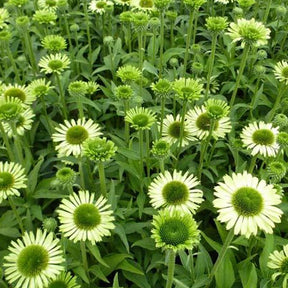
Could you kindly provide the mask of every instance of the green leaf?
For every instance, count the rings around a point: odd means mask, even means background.
[[[250,263],[251,259],[246,259],[246,260],[241,262],[238,266],[239,268],[238,270],[242,284],[242,287],[245,288],[258,287],[257,282],[257,274],[256,269],[253,263]]]
[[[89,280],[86,274],[85,270],[82,266],[78,266],[78,267],[72,269],[74,272],[76,274],[85,282],[88,284],[89,282]]]
[[[124,277],[132,282],[136,284],[137,287],[144,288],[151,288],[151,287],[146,278],[144,275],[141,275],[133,273],[127,271],[123,271]]]
[[[132,247],[137,246],[137,247],[141,247],[145,249],[153,251],[156,250],[155,243],[155,241],[150,237],[146,237],[148,238],[141,239],[133,243]]]
[[[119,269],[120,269],[133,273],[141,275],[144,275],[143,271],[138,268],[137,269],[137,264],[138,263],[130,261],[133,263],[128,262],[126,259],[122,261],[117,267]]]
[[[220,253],[222,246],[223,245],[221,245],[207,236],[204,232],[201,232],[201,234],[206,241],[213,249],[217,251],[218,255]]]
[[[109,265],[102,259],[104,258],[102,258],[97,245],[93,245],[89,242],[87,242],[86,245],[89,250],[91,253],[95,258],[98,262],[104,266],[109,268]]]
[[[18,230],[17,228],[0,228],[0,234],[6,236],[13,238],[16,238],[21,236],[21,235]]]
[[[260,268],[263,274],[263,275],[267,276],[269,271],[267,264],[269,257],[270,253],[273,252],[274,248],[274,238],[273,234],[266,234],[265,243],[264,247],[261,254],[260,255],[259,260]]]
[[[38,176],[41,166],[44,160],[44,157],[42,156],[40,156],[37,163],[29,174],[28,177],[28,187],[30,191],[30,193],[33,193],[37,184]]]
[[[127,251],[129,254],[129,245],[126,234],[125,235],[125,231],[122,225],[120,224],[116,224],[116,226],[114,230],[115,233],[119,236]]]
[[[215,274],[215,278],[217,286],[217,287],[226,288],[230,288],[232,287],[235,280],[234,272],[232,263],[231,262],[228,254],[226,254],[216,273]]]
[[[33,205],[30,207],[31,213],[35,218],[36,218],[41,221],[43,221],[42,211],[41,206],[37,205]]]
[[[107,283],[109,283],[109,281],[105,276],[102,271],[100,266],[98,265],[94,265],[90,267],[89,270],[92,273],[98,278]]]
[[[104,275],[108,275],[115,270],[116,270],[118,265],[127,258],[132,258],[132,256],[128,254],[122,254],[118,253],[120,254],[113,254],[103,257],[103,259],[108,266],[109,267],[103,267],[102,272],[103,270]]]

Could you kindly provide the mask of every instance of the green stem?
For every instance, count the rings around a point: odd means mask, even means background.
[[[15,156],[11,147],[10,144],[9,140],[5,131],[1,122],[0,120],[0,130],[2,138],[7,150],[8,156],[10,160],[10,161],[14,162],[15,160]]]
[[[238,90],[240,83],[244,70],[247,60],[249,54],[250,46],[246,44],[243,51],[242,58],[240,65],[239,71],[237,77],[234,90],[230,101],[230,107],[232,107],[234,103]]]
[[[165,171],[164,158],[160,158],[159,161],[160,169],[161,173],[164,173]]]
[[[256,155],[255,155],[252,157],[248,171],[248,172],[252,174],[255,167],[256,162],[258,155],[257,153]]]
[[[181,119],[180,132],[179,143],[178,152],[177,155],[178,153],[177,161],[179,158],[179,154],[180,156],[182,146],[184,133],[185,127],[185,119],[186,115],[187,103],[188,103],[186,99],[184,100],[183,101],[182,112]]]
[[[271,121],[273,118],[278,108],[283,95],[284,95],[288,87],[288,86],[283,83],[280,88],[279,90],[280,90],[277,96],[272,109],[271,109],[266,118],[267,118],[267,122],[271,122]]]
[[[166,288],[171,288],[173,284],[173,279],[174,275],[175,265],[176,253],[172,250],[171,249],[167,251],[168,253],[168,268],[167,277]]]
[[[150,177],[150,139],[149,135],[150,131],[148,128],[145,132],[146,140],[146,163],[147,177]]]
[[[195,42],[197,31],[198,15],[198,11],[195,10],[195,15],[194,19],[195,18],[194,20],[193,31],[192,44],[195,43]]]
[[[207,79],[207,83],[205,93],[204,100],[207,100],[208,95],[210,86],[212,73],[214,65],[215,53],[216,51],[217,35],[216,33],[212,35],[211,53],[209,59],[208,70]]]
[[[83,191],[84,189],[85,191],[85,179],[84,174],[83,163],[83,159],[80,155],[78,158],[79,176],[80,174],[80,185]]]
[[[230,229],[229,233],[227,235],[224,243],[216,261],[211,271],[208,280],[209,278],[207,285],[204,287],[206,288],[210,287],[210,285],[215,275],[223,260],[233,239],[234,235],[234,229]]]
[[[267,22],[271,6],[272,2],[272,0],[268,0],[266,6],[265,15],[264,13],[263,21],[261,22],[265,23]]]
[[[165,97],[162,96],[161,99],[161,113],[160,128],[160,137],[162,137],[163,124],[165,109]]]
[[[48,115],[46,107],[47,107],[47,104],[46,103],[43,95],[40,95],[40,99],[42,106],[43,113],[46,121],[47,123],[48,132],[51,137],[53,129],[51,122],[51,120]]]
[[[13,56],[11,51],[9,47],[7,47],[7,51],[6,51],[8,55],[8,57],[13,68],[17,82],[20,83],[20,77],[19,72],[17,67]]]
[[[8,200],[14,214],[16,218],[20,228],[21,234],[24,234],[25,231],[24,226],[22,220],[22,219],[19,214],[17,209],[16,208],[15,204],[12,198],[10,197],[8,197]]]
[[[162,76],[163,64],[163,59],[164,43],[164,11],[161,11],[160,16],[160,52],[159,59],[160,57],[159,66],[159,78],[163,77]]]
[[[88,45],[89,52],[88,57],[89,63],[92,68],[92,51],[91,38],[90,31],[89,18],[87,8],[87,0],[84,0],[83,6],[84,10],[85,19],[86,23],[86,29]]]
[[[143,177],[143,165],[144,167],[143,158],[143,131],[141,128],[139,131],[139,147],[140,163],[140,173],[142,179]],[[142,184],[142,181],[141,182]]]
[[[89,280],[90,283],[89,270],[89,269],[87,257],[86,248],[85,241],[80,241],[80,247],[82,259],[84,269]]]
[[[24,32],[24,37],[26,44],[30,61],[30,63],[32,67],[34,74],[34,76],[38,74],[38,65],[37,67],[35,56],[33,52],[32,41],[28,30],[26,28]]]
[[[200,182],[201,180],[202,171],[204,164],[204,158],[206,154],[207,149],[209,144],[214,130],[215,124],[216,123],[214,119],[211,119],[209,131],[209,133],[206,139],[202,140],[201,145],[200,155],[200,159],[198,169],[198,178]]]
[[[105,175],[105,171],[103,162],[99,161],[98,164],[98,168],[100,184],[101,194],[105,197],[107,196],[106,179]]]
[[[130,135],[130,129],[129,124],[126,120],[125,122],[125,140],[127,144],[129,143]],[[129,109],[129,100],[124,100],[124,114],[126,117],[127,112]]]
[[[68,116],[67,113],[67,108],[66,104],[65,97],[61,81],[59,76],[56,72],[55,75],[59,91],[60,95],[60,99],[62,107],[63,116],[66,120]]]
[[[67,18],[67,14],[66,11],[63,11],[63,15],[62,13],[63,16],[65,28],[67,34],[69,46],[69,50],[71,50],[73,48],[72,44],[71,35],[69,27]],[[78,49],[77,51],[79,51]]]
[[[252,97],[250,105],[250,119],[253,119],[253,115],[254,107],[256,99],[256,94],[259,89],[259,86],[261,78],[259,77],[256,82],[255,87],[255,91],[252,95]]]
[[[193,26],[194,17],[195,15],[194,10],[190,12],[188,27],[187,35],[186,46],[184,58],[184,63],[183,72],[182,76],[185,77],[186,73],[187,66],[189,54],[189,51],[191,39]]]

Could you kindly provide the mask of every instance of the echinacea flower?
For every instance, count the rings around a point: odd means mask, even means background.
[[[33,21],[34,21],[40,24],[49,25],[54,25],[56,24],[57,16],[56,12],[52,9],[43,9],[35,11],[35,12],[33,16]]]
[[[150,198],[151,205],[156,209],[161,207],[170,210],[177,210],[194,214],[196,210],[203,201],[203,192],[195,187],[199,185],[200,183],[194,175],[187,172],[182,175],[182,172],[177,172],[175,169],[172,174],[168,170],[160,174],[155,178],[149,186],[148,190],[148,194]]]
[[[115,90],[115,94],[117,98],[126,100],[130,99],[133,95],[133,91],[131,87],[132,86],[126,85],[121,85],[117,86]]]
[[[156,96],[163,97],[167,97],[171,91],[172,89],[172,85],[170,81],[166,79],[160,78],[156,83],[152,83],[151,88],[155,94]]]
[[[243,19],[238,19],[237,23],[230,23],[230,27],[228,28],[228,32],[225,33],[230,36],[232,39],[232,43],[236,42],[241,41],[241,47],[244,47],[246,45],[256,46],[255,47],[266,45],[268,41],[267,41],[270,37],[270,30],[264,26],[261,22],[258,22],[253,18],[249,20],[242,18]]]
[[[72,276],[70,272],[62,272],[57,278],[49,282],[48,286],[44,287],[47,288],[80,288],[81,286],[76,282],[77,280],[77,278]]]
[[[59,244],[60,240],[58,239],[53,239],[53,232],[47,234],[47,230],[43,232],[38,229],[35,236],[32,232],[25,232],[21,240],[13,241],[12,242],[8,249],[10,253],[4,257],[5,279],[12,285],[13,283],[15,288],[45,288],[51,279],[55,279],[64,269],[63,263],[65,259],[62,255],[63,253]]]
[[[56,9],[58,4],[58,0],[38,0],[38,5],[40,9]]]
[[[288,62],[284,60],[282,60],[276,64],[274,68],[274,72],[275,78],[279,80],[280,82],[284,82],[287,86],[288,84]]]
[[[41,69],[41,72],[44,72],[45,74],[49,74],[53,73],[60,74],[66,69],[68,68],[70,64],[70,60],[67,55],[59,53],[58,54],[54,54],[42,57],[39,62],[39,64],[38,64]]]
[[[62,36],[58,35],[46,35],[41,41],[42,46],[47,50],[53,52],[53,53],[58,52],[62,51],[60,50],[64,50],[67,48],[67,44],[65,40]]]
[[[54,148],[61,154],[67,156],[71,155],[78,156],[81,154],[83,143],[86,139],[90,138],[94,138],[101,135],[100,128],[99,124],[95,123],[92,119],[87,120],[87,121],[83,118],[76,121],[73,119],[69,122],[68,120],[64,120],[64,124],[60,124],[59,127],[55,128],[56,132],[52,136],[53,142],[61,142]]]
[[[111,232],[110,232],[115,226],[113,223],[114,219],[113,212],[110,208],[110,204],[107,204],[107,200],[102,196],[95,200],[95,194],[91,193],[88,191],[78,191],[80,192],[71,194],[68,199],[63,199],[58,209],[59,219],[61,224],[59,228],[63,235],[74,242],[83,241],[89,241],[93,244],[102,240],[103,236],[109,236]]]
[[[277,194],[276,190],[272,184],[267,184],[266,181],[258,179],[245,171],[242,173],[233,173],[232,176],[226,175],[223,178],[224,182],[220,182],[215,188],[214,194],[216,198],[213,202],[214,207],[217,208],[219,215],[217,219],[221,222],[227,223],[226,229],[229,230],[233,227],[235,235],[241,234],[248,238],[252,235],[256,235],[258,230],[262,230],[269,234],[273,233],[273,228],[275,227],[275,223],[280,223],[281,221],[282,210],[275,206],[281,203],[281,196]]]
[[[144,130],[148,129],[154,124],[156,120],[155,115],[152,111],[147,108],[140,107],[136,107],[131,109],[127,111],[125,118],[125,121],[131,124],[131,126],[137,130]]]
[[[4,124],[6,120],[8,122],[16,120],[24,108],[21,101],[17,98],[11,97],[13,98],[8,98],[7,100],[3,99],[0,100],[0,120],[3,120],[3,124]]]
[[[100,15],[101,15],[106,12],[107,7],[113,5],[113,2],[105,0],[92,0],[89,5],[89,10]]]
[[[32,109],[29,107],[28,106],[25,110],[20,113],[19,113],[14,121],[15,129],[17,131],[14,131],[14,129],[9,122],[4,122],[3,125],[4,130],[10,138],[13,137],[15,132],[17,133],[17,135],[23,136],[25,132],[30,130],[32,127],[33,119],[35,116]],[[1,106],[0,109],[1,111]]]
[[[154,1],[152,0],[131,0],[130,4],[130,8],[131,6],[132,10],[135,9],[148,12],[154,9]]]
[[[275,157],[279,150],[279,145],[276,140],[279,132],[279,127],[273,127],[271,123],[265,123],[262,121],[258,122],[254,122],[243,128],[242,132],[240,135],[242,141],[245,147],[252,149],[251,154],[253,156],[259,153],[261,155],[271,157]]]
[[[105,138],[96,137],[94,138],[85,140],[83,143],[83,155],[96,162],[100,161],[102,162],[109,161],[115,154],[117,150],[117,146],[115,146],[114,142]]]
[[[28,87],[27,87],[23,85],[13,84],[15,85],[10,84],[8,86],[4,85],[3,90],[3,92],[1,98],[3,98],[6,100],[8,100],[10,98],[16,98],[18,99],[24,104],[30,105],[31,104],[36,100],[36,97],[30,93]]]
[[[170,143],[162,138],[160,140],[154,141],[152,146],[151,153],[152,153],[154,157],[161,159],[168,157],[170,152],[170,147],[171,147]]]
[[[19,189],[27,187],[26,183],[27,179],[24,168],[19,164],[18,163],[10,162],[0,162],[0,203],[2,203],[2,201],[6,199],[10,196],[20,196],[20,192]]]
[[[27,89],[32,96],[36,98],[38,97],[45,96],[49,91],[52,88],[51,83],[50,81],[47,81],[47,83],[45,78],[42,78],[40,79],[33,80],[28,86]]]
[[[222,17],[216,16],[218,17],[210,17],[206,18],[206,25],[207,29],[213,33],[220,33],[220,32],[225,30],[227,27],[228,26],[227,19],[226,17]]]
[[[175,143],[178,143],[180,139],[181,123],[181,117],[178,113],[174,119],[173,115],[168,114],[164,119],[163,122],[162,136],[164,140],[168,141],[171,145]],[[188,125],[187,121],[184,121],[184,125],[182,141],[182,145],[183,147],[187,145],[191,142],[197,140],[195,139],[197,138],[193,137],[192,132],[189,125]]]
[[[64,167],[60,169],[59,169],[56,174],[56,178],[59,184],[65,186],[72,185],[75,183],[76,177],[76,173],[72,168],[68,167]]]
[[[188,78],[179,78],[173,82],[173,89],[178,97],[181,99],[190,101],[197,100],[201,97],[204,95],[202,95],[203,89],[203,85],[198,79]]]
[[[176,252],[187,249],[192,250],[195,246],[199,244],[200,237],[200,233],[198,229],[197,225],[195,221],[190,213],[181,213],[177,210],[171,211],[164,209],[159,212],[159,214],[153,216],[152,227],[153,225],[152,233],[151,237],[155,240],[156,246],[157,248],[161,248],[165,250],[170,249]]]
[[[212,137],[217,138],[224,138],[226,134],[230,132],[232,128],[231,122],[229,117],[225,116],[217,120],[212,118],[209,114],[206,107],[203,105],[199,107],[197,106],[187,112],[187,123],[190,127],[192,135],[200,139],[201,140],[207,138],[209,134],[210,128],[212,124],[212,120],[214,121],[214,125],[212,133]]]
[[[128,84],[132,82],[135,82],[141,79],[141,71],[136,67],[130,65],[127,65],[119,67],[116,73],[117,77],[119,77],[123,83]]]
[[[272,269],[277,270],[277,272],[273,273],[272,277],[272,281],[275,281],[277,277],[282,276],[284,276],[283,283],[283,288],[287,287],[288,273],[288,245],[285,245],[281,251],[276,250],[269,254],[269,260],[266,266]]]
[[[8,13],[7,9],[3,8],[0,8],[0,29],[3,29],[7,27],[7,24],[5,23],[9,18],[9,11]]]

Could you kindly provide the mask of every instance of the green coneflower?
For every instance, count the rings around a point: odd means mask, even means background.
[[[208,1],[206,0],[184,0],[183,3],[187,5],[190,9],[196,10],[200,10],[198,9],[206,2]]]
[[[159,140],[153,142],[152,149],[151,148],[151,153],[152,153],[154,157],[161,159],[165,158],[169,156],[171,146],[169,142],[163,139],[159,139]]]
[[[90,95],[91,95],[99,89],[99,84],[95,83],[97,82],[92,81],[88,81],[87,83],[86,81],[86,93]]]
[[[36,98],[47,95],[47,94],[53,87],[52,85],[51,87],[51,82],[46,80],[45,78],[40,78],[42,79],[37,79],[31,82],[27,87],[27,89],[32,96]]]
[[[6,199],[10,196],[20,196],[20,194],[19,189],[28,187],[27,186],[26,184],[27,178],[25,174],[25,171],[20,164],[11,162],[0,162],[0,203],[2,203],[2,201]]]
[[[7,27],[7,24],[5,23],[9,18],[9,11],[8,13],[7,9],[3,8],[0,8],[0,29],[3,29]]]
[[[38,24],[54,25],[56,24],[57,16],[57,15],[54,10],[48,9],[41,9],[43,10],[38,10],[34,13],[33,17],[33,21],[40,23]]]
[[[277,135],[276,142],[279,144],[280,148],[284,149],[288,147],[288,133],[284,132],[281,132]]]
[[[69,84],[68,89],[69,94],[73,97],[77,98],[77,96],[84,96],[86,94],[87,90],[87,83],[83,81],[79,80],[78,81],[74,81]]]
[[[103,138],[95,137],[97,138],[88,139],[83,142],[83,150],[82,148],[83,155],[87,156],[90,160],[97,162],[101,161],[102,162],[109,161],[115,154],[117,150],[117,146],[110,140],[107,140],[107,138]]]
[[[151,86],[152,91],[154,92],[156,96],[163,97],[167,97],[170,93],[172,90],[172,85],[170,81],[166,79],[159,79],[156,83],[152,83]]]
[[[7,87],[6,84],[3,88],[3,92],[1,98],[3,98],[6,100],[8,100],[10,98],[16,98],[18,99],[24,104],[30,105],[31,104],[36,100],[36,97],[30,93],[29,88],[23,85],[13,84],[15,85],[9,84]]]
[[[227,21],[227,17],[209,17],[206,19],[206,23],[205,25],[209,31],[213,32],[214,33],[219,33],[223,31],[227,28],[228,24]]]
[[[219,216],[217,217],[218,221],[227,223],[226,229],[229,230],[234,226],[234,235],[238,234],[245,235],[246,238],[249,238],[251,234],[256,235],[259,229],[264,231],[269,234],[273,233],[274,223],[281,223],[280,217],[284,212],[275,206],[276,205],[281,203],[281,197],[276,192],[273,185],[267,184],[264,180],[260,180],[245,171],[242,173],[232,174],[232,176],[226,175],[223,177],[224,181],[219,183],[215,188],[215,193],[214,194],[216,198],[213,202],[214,207],[218,209]]]
[[[242,18],[243,19],[238,19],[237,23],[230,23],[230,27],[228,28],[228,32],[225,33],[230,36],[232,39],[232,43],[236,42],[241,41],[241,47],[243,47],[247,44],[251,46],[255,46],[256,47],[261,46],[267,44],[268,41],[267,41],[270,37],[270,30],[264,26],[261,22],[258,22],[253,18],[249,20]]]
[[[173,115],[167,114],[163,121],[162,138],[167,141],[172,145],[174,143],[178,143],[180,139],[181,123],[181,118],[179,114],[174,117]],[[184,123],[183,135],[181,144],[183,147],[187,145],[191,142],[196,140],[196,138],[192,136],[192,131],[190,128],[190,126],[186,120]]]
[[[65,186],[70,186],[74,184],[76,180],[76,173],[72,168],[68,167],[64,167],[60,169],[59,169],[56,174],[56,178],[60,185]]]
[[[3,123],[3,126],[4,130],[10,138],[13,137],[15,132],[17,133],[17,135],[23,136],[25,132],[31,130],[33,121],[33,119],[35,116],[34,112],[33,111],[30,107],[28,107],[22,112],[20,112],[14,120],[15,130],[17,131],[14,131],[14,129],[9,122],[7,123]],[[1,111],[1,106],[0,109]]]
[[[18,6],[16,7],[21,7],[25,5],[28,1],[29,0],[9,0],[8,3],[9,5]]]
[[[255,0],[237,0],[237,3],[238,1],[240,7],[244,9],[250,8],[251,6],[255,4]]]
[[[156,8],[154,6],[154,1],[152,0],[131,0],[130,5],[131,8],[134,9],[148,12]]]
[[[197,106],[187,112],[187,122],[190,127],[192,135],[200,139],[201,140],[207,138],[209,134],[210,128],[212,124],[212,120],[215,121],[212,133],[212,137],[217,138],[224,138],[226,134],[230,132],[232,128],[231,121],[229,117],[223,117],[217,120],[211,118],[205,106],[203,105],[199,107]]]
[[[44,219],[42,225],[43,229],[47,231],[48,233],[50,232],[54,232],[56,229],[58,225],[56,219],[52,217],[49,217]]]
[[[95,200],[95,195],[87,191],[78,191],[80,192],[71,194],[68,199],[63,199],[58,209],[59,219],[61,224],[59,228],[63,235],[74,242],[83,241],[89,241],[93,244],[102,240],[103,236],[108,236],[112,233],[110,232],[115,226],[113,223],[114,219],[113,212],[110,208],[110,204],[107,204],[107,200],[102,196]]]
[[[65,39],[61,36],[57,35],[46,35],[41,41],[42,46],[47,50],[53,52],[53,53],[58,52],[62,51],[60,50],[64,50],[67,48],[67,44]]]
[[[101,135],[100,128],[99,124],[92,122],[94,121],[90,119],[86,121],[84,118],[76,121],[73,118],[70,122],[65,119],[64,124],[60,124],[59,127],[55,128],[56,132],[52,136],[53,142],[61,142],[54,148],[61,154],[67,156],[71,155],[78,156],[81,154],[83,143],[86,139],[96,137]]]
[[[130,99],[133,95],[133,91],[131,87],[132,86],[126,85],[121,85],[117,87],[116,86],[115,93],[116,97],[120,99],[126,100]]]
[[[6,256],[4,258],[5,277],[8,282],[16,288],[28,288],[33,287],[42,288],[46,287],[51,279],[55,279],[64,269],[63,263],[65,260],[63,256],[63,252],[59,244],[60,240],[58,239],[53,239],[53,233],[47,234],[47,230],[43,232],[38,229],[35,236],[32,232],[25,232],[22,238],[22,240],[12,241],[11,245],[8,249],[10,253]]]
[[[125,117],[125,121],[131,124],[131,126],[137,130],[141,130],[150,129],[150,127],[154,124],[156,120],[155,115],[152,111],[146,108],[140,107],[141,108],[138,107],[134,108],[133,108],[127,111],[127,113]]]
[[[41,68],[41,72],[43,72],[46,74],[55,73],[59,75],[60,74],[66,69],[69,67],[70,63],[70,59],[64,54],[63,54],[60,53],[56,54],[45,56],[42,57],[39,62],[39,67]]]
[[[267,123],[267,124],[262,121],[258,122],[260,123],[254,122],[249,124],[248,126],[244,127],[240,136],[243,142],[245,147],[252,149],[251,154],[253,156],[259,153],[261,155],[271,157],[275,157],[279,150],[279,146],[276,141],[279,131],[279,127],[273,127],[271,123]]]
[[[65,272],[67,273],[62,272],[57,278],[49,282],[48,286],[44,287],[47,288],[80,288],[81,286],[76,282],[77,280],[77,278],[72,276],[70,272]]]
[[[287,287],[288,273],[288,245],[284,245],[281,251],[276,250],[269,254],[269,260],[267,264],[267,267],[271,269],[277,270],[277,272],[273,273],[272,277],[272,281],[274,281],[280,276],[284,277],[283,280],[283,288]]]
[[[131,21],[136,29],[136,30],[140,31],[146,29],[149,22],[149,14],[148,16],[147,11],[137,11],[139,12],[134,12],[132,15]]]
[[[228,115],[230,111],[230,107],[228,106],[226,102],[218,99],[214,99],[210,98],[204,104],[205,107],[208,115],[211,118],[217,120],[227,116]]]
[[[40,9],[57,9],[58,5],[58,0],[38,0],[38,5]]]
[[[285,176],[287,172],[287,167],[283,161],[271,161],[267,166],[267,174],[271,181],[274,183],[280,182],[283,177],[285,177]]]
[[[191,101],[197,100],[201,97],[204,95],[202,95],[203,89],[203,84],[197,79],[187,78],[189,79],[181,78],[179,79],[174,81],[173,85],[173,89],[178,97],[181,99]]]
[[[17,119],[17,118],[23,110],[24,109],[22,104],[21,100],[20,100],[16,98],[8,98],[7,100],[1,99],[0,102],[0,120],[8,121],[13,121]]]
[[[158,215],[153,216],[152,227],[153,225],[152,233],[152,237],[155,241],[157,248],[161,248],[165,250],[170,249],[175,252],[186,249],[190,250],[198,244],[200,239],[200,233],[198,229],[195,221],[190,213],[182,213],[176,210],[172,211],[165,209],[160,211]]]
[[[105,0],[92,0],[89,5],[89,10],[100,15],[101,15],[106,12],[107,8],[112,5],[113,5],[113,2]]]
[[[288,127],[288,118],[285,114],[281,113],[280,113],[276,115],[275,114],[274,120],[273,118],[272,122],[274,125],[279,127],[279,129],[282,129]]]
[[[132,82],[134,82],[140,80],[141,76],[141,71],[136,67],[130,65],[126,65],[119,68],[118,69],[116,73],[117,77],[119,77],[124,84],[128,84]]]
[[[279,80],[280,82],[284,82],[287,86],[288,84],[288,62],[284,60],[282,60],[276,64],[274,68],[274,72],[275,78]]]
[[[130,4],[131,0],[115,0],[115,4],[117,5],[126,6],[130,6]]]
[[[199,189],[194,188],[200,183],[194,175],[187,172],[183,174],[174,170],[172,174],[167,171],[158,175],[152,182],[149,186],[148,190],[148,194],[150,198],[151,205],[156,209],[162,207],[172,211],[177,210],[194,214],[199,206],[203,201],[203,192]]]

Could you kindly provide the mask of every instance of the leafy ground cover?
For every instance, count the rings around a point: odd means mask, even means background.
[[[1,135],[0,190],[0,287],[46,288],[50,287],[177,288],[217,287],[226,288],[286,287],[288,278],[287,203],[287,173],[288,121],[287,1],[233,0],[90,0],[9,0],[0,2],[0,131]]]

